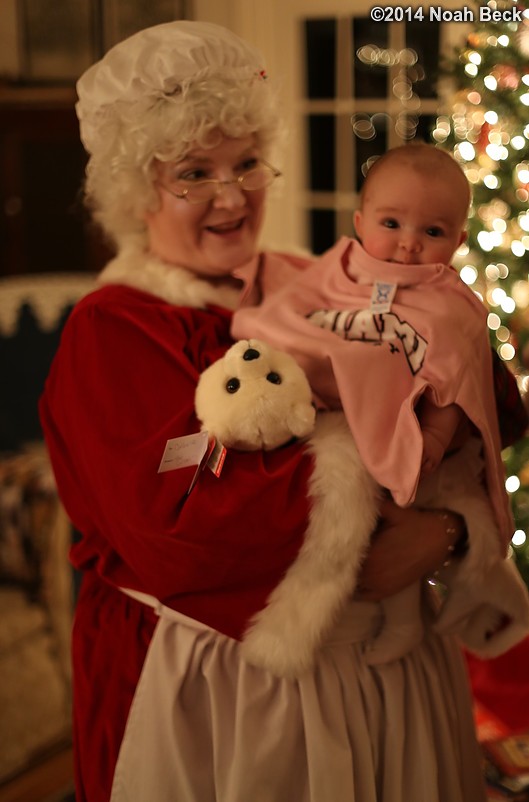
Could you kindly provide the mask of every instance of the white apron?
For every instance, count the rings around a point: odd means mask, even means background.
[[[315,669],[296,680],[278,678],[241,660],[239,642],[166,607],[152,597],[126,590],[128,595],[155,608],[159,618],[131,708],[115,774],[110,802],[485,802],[465,669],[457,645],[428,633],[420,646],[401,660],[377,667],[368,667],[362,659],[362,642],[373,635],[381,624],[378,604],[351,602],[317,657]]]

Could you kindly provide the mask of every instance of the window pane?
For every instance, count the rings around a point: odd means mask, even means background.
[[[333,115],[309,115],[308,119],[309,135],[309,189],[316,191],[335,191],[335,131],[336,123]]]
[[[90,0],[78,0],[74,3],[58,2],[54,0],[22,0],[21,9],[22,14],[24,77],[35,80],[60,81],[74,81],[95,59],[92,32],[92,12]]]
[[[102,8],[105,37],[105,49],[109,49],[113,45],[144,28],[186,17],[186,0],[137,0],[104,0]]]
[[[158,0],[154,3],[150,0],[69,0],[20,0],[23,61],[22,77],[33,81],[72,82],[111,46],[143,28],[188,16],[188,0]]]
[[[335,211],[326,209],[312,209],[310,212],[310,245],[311,251],[315,254],[321,254],[333,245],[335,241]]]
[[[309,98],[333,98],[335,94],[336,28],[336,23],[334,19],[310,19],[305,21],[305,35],[307,67],[307,73],[306,77],[307,85],[306,93]]]
[[[437,98],[437,90],[436,86],[439,67],[440,23],[426,20],[422,22],[417,21],[406,24],[406,47],[415,50],[418,56],[417,65],[408,69],[408,74],[413,83],[414,90],[420,98]]]
[[[355,144],[355,148],[356,158],[355,162],[356,182],[356,192],[360,191],[364,178],[364,174],[367,168],[368,161],[374,157],[382,155],[388,149],[389,137],[389,128],[393,124],[389,115],[384,113],[375,113],[371,115],[364,115],[370,122],[373,135],[369,138],[361,138],[356,135]]]
[[[29,141],[22,143],[23,195],[25,199],[24,216],[26,235],[27,270],[32,273],[67,270],[81,270],[85,268],[86,250],[80,205],[77,199],[79,194],[79,179],[83,172],[85,157],[82,147],[75,141]]]
[[[353,49],[355,53],[354,64],[354,95],[358,98],[385,98],[387,94],[388,67],[378,65],[377,53],[379,49],[384,50],[388,48],[388,23],[373,23],[370,18],[357,17],[352,20]]]
[[[418,119],[418,124],[416,132],[416,139],[430,143],[432,142],[432,138],[431,133],[435,127],[436,119],[436,115],[420,115]]]

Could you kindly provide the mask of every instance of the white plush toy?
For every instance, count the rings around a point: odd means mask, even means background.
[[[291,356],[257,340],[245,340],[238,342],[227,351],[223,358],[218,360],[203,372],[196,389],[195,408],[203,429],[208,431],[226,446],[242,450],[270,450],[285,444],[293,438],[304,438],[313,431],[315,420],[315,409],[312,403],[312,392],[304,372]]]
[[[282,676],[297,676],[308,669],[343,608],[353,597],[359,571],[376,524],[382,492],[364,468],[342,412],[327,412],[316,417],[310,387],[304,373],[292,357],[257,340],[240,340],[223,357],[206,369],[200,378],[195,395],[196,413],[204,429],[226,446],[241,450],[274,449],[296,438],[308,438],[306,448],[315,458],[308,489],[311,505],[309,524],[298,556],[267,601],[267,606],[254,617],[243,639],[242,652],[247,660]],[[511,647],[529,632],[529,601],[527,590],[511,562],[503,560],[490,506],[481,484],[482,463],[480,441],[471,440],[420,485],[416,501],[418,506],[449,509],[464,515],[469,533],[469,551],[467,557],[447,572],[448,594],[435,628],[458,635],[471,650],[482,656],[494,656]],[[416,583],[381,605],[381,632],[366,645],[366,663],[382,664],[405,655],[424,637],[420,615],[420,583]]]

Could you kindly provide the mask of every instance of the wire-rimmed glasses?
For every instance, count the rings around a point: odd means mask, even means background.
[[[210,202],[220,194],[226,186],[235,185],[245,192],[257,191],[269,187],[275,179],[281,176],[281,172],[264,160],[260,160],[257,166],[243,172],[238,177],[228,180],[209,179],[194,181],[178,179],[169,182],[166,180],[156,182],[165,190],[177,198],[185,200],[191,204],[198,204]]]

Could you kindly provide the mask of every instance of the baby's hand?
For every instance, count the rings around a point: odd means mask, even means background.
[[[427,431],[423,431],[423,453],[421,465],[421,471],[422,475],[430,475],[438,467],[444,456],[445,450],[444,445],[440,443],[436,436]]]

